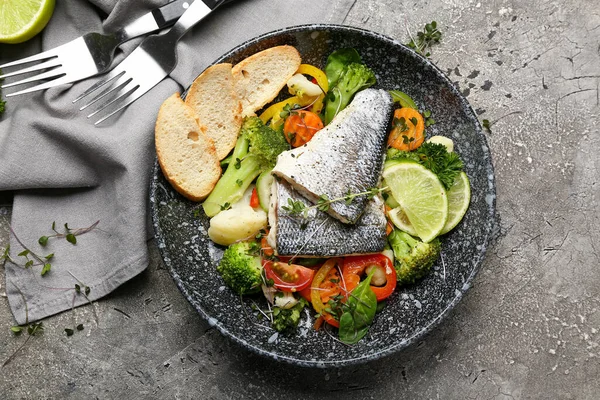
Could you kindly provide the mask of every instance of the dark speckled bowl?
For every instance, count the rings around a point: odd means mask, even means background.
[[[242,300],[225,286],[215,269],[223,250],[207,238],[208,219],[203,215],[199,204],[188,201],[170,187],[156,163],[151,184],[151,203],[155,233],[162,256],[179,288],[200,314],[225,335],[251,350],[268,357],[304,366],[326,367],[348,365],[375,359],[399,351],[422,337],[442,320],[464,295],[483,261],[495,224],[495,184],[489,149],[476,116],[466,100],[439,69],[428,61],[394,40],[376,33],[349,27],[325,25],[311,25],[290,28],[266,34],[242,44],[215,61],[235,63],[261,50],[278,45],[287,44],[295,46],[302,54],[303,62],[323,67],[327,57],[334,49],[356,47],[366,64],[376,72],[378,87],[386,89],[399,89],[410,95],[421,109],[430,109],[436,123],[428,129],[428,135],[444,135],[453,139],[456,150],[465,162],[465,169],[473,187],[471,205],[464,219],[454,231],[444,237],[442,258],[428,277],[414,286],[399,288],[383,311],[379,313],[367,336],[356,345],[346,346],[336,341],[325,332],[312,329],[313,317],[306,310],[297,333],[290,335],[277,334],[256,317],[251,308],[252,301],[266,307],[265,300],[259,295]]]

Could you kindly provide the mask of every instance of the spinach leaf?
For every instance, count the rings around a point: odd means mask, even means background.
[[[359,53],[354,48],[347,48],[334,51],[328,57],[325,69],[325,71],[328,81],[329,87],[332,88],[336,84],[343,72],[346,66],[352,63],[362,63]]]
[[[389,92],[392,97],[393,101],[398,103],[403,107],[414,108],[412,109],[418,110],[418,108],[413,99],[405,93],[398,90],[390,90]]]
[[[346,310],[340,318],[339,335],[339,340],[346,344],[355,344],[365,336],[374,319],[377,307],[377,301],[376,296],[370,286],[371,279],[376,269],[373,269],[368,275],[366,279],[359,284],[351,293],[346,305]]]

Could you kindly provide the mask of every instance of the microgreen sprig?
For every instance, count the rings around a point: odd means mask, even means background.
[[[42,266],[40,274],[44,276],[51,271],[52,265],[49,261],[54,258],[54,252],[47,255],[41,255],[36,253],[22,242],[16,234],[12,226],[9,226],[10,231],[23,250],[16,255],[25,259],[22,264],[13,259],[10,254],[10,245],[7,246],[0,257],[0,261],[6,260],[25,269],[36,266]],[[64,226],[64,232],[60,232],[56,230],[56,222],[53,222],[51,228],[54,234],[41,236],[37,242],[44,248],[48,243],[49,239],[54,238],[64,238],[70,243],[74,245],[77,243],[77,236],[84,234],[96,228],[100,221],[97,221],[89,227],[72,229],[65,222]]]
[[[417,32],[417,37],[415,38],[409,33],[411,39],[407,46],[413,49],[418,53],[425,57],[429,57],[431,55],[429,51],[427,51],[432,45],[437,43],[441,40],[442,34],[437,28],[437,21],[433,21],[424,26],[424,30]]]

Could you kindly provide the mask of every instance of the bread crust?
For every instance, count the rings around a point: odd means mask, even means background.
[[[165,177],[176,190],[191,201],[200,201],[208,196],[221,176],[221,168],[213,141],[203,132],[203,128],[199,125],[195,113],[180,97],[179,93],[175,93],[164,101],[159,110],[155,126],[155,144],[158,161]]]
[[[198,117],[200,125],[204,126],[206,135],[213,140],[219,161],[228,155],[235,145],[242,123],[241,111],[242,105],[234,87],[234,80],[232,74],[232,64],[222,63],[208,67],[201,75],[196,78],[189,89],[184,102],[193,109]]]
[[[287,45],[281,45],[264,50],[244,59],[232,68],[236,91],[242,103],[242,117],[253,115],[265,105],[273,100],[297,70],[301,63],[301,56],[295,47]]]

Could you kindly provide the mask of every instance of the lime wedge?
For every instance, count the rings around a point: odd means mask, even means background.
[[[469,180],[465,172],[461,172],[456,178],[452,187],[447,191],[448,203],[448,218],[445,225],[440,233],[441,234],[445,234],[454,228],[461,221],[469,206],[471,194]]]
[[[399,229],[413,236],[418,236],[418,234],[414,228],[406,215],[400,206],[388,211],[388,215],[393,224]]]
[[[383,176],[393,196],[397,200],[417,234],[423,242],[429,242],[439,235],[445,225],[448,215],[448,200],[445,189],[435,174],[418,163],[406,160],[387,162],[383,172]]]
[[[20,43],[30,39],[42,30],[46,25],[50,19],[53,13],[55,5],[55,0],[0,0],[0,43]]]

